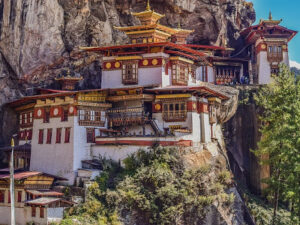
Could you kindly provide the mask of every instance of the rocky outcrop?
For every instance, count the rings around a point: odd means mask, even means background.
[[[39,66],[52,64],[62,56],[67,57],[80,46],[95,46],[126,42],[126,35],[114,29],[114,26],[133,25],[139,23],[130,13],[145,10],[146,0],[77,0],[73,1],[63,0],[0,0],[0,50],[15,73],[20,77],[33,72]],[[255,19],[255,13],[251,5],[242,0],[175,0],[152,0],[151,4],[153,9],[166,15],[161,21],[162,24],[174,27],[180,22],[182,27],[195,30],[188,41],[194,43],[223,45],[226,38],[232,47],[238,48],[240,43],[239,36],[239,30],[249,26]]]

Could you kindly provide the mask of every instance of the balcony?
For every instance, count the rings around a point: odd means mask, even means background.
[[[266,57],[268,57],[268,61],[271,62],[279,62],[283,61],[283,56],[282,52],[276,53],[272,53],[268,52],[268,56]]]
[[[178,112],[174,111],[176,112],[164,112],[163,115],[163,120],[167,122],[182,122],[186,121],[187,116],[187,112],[186,111],[180,112]]]
[[[149,119],[149,115],[145,113],[144,108],[142,107],[130,107],[126,108],[121,108],[113,109],[108,111],[109,122],[109,126],[112,127],[130,126],[135,125],[142,125],[146,123]]]

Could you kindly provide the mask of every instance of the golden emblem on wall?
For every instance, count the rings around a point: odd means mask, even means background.
[[[264,49],[262,50],[266,49],[266,45],[264,44],[262,44],[261,47],[261,49]]]
[[[193,110],[196,110],[197,108],[197,104],[195,103],[193,103]]]
[[[119,68],[120,66],[120,62],[116,62],[115,64],[115,68]]]
[[[287,49],[287,45],[283,45],[282,47],[285,51]]]
[[[161,109],[161,105],[159,104],[155,104],[155,109],[156,111],[160,111]]]
[[[158,64],[158,60],[157,59],[153,59],[152,61],[152,65],[157,65]]]
[[[106,63],[106,68],[109,69],[110,69],[112,65],[110,64],[112,63]]]
[[[146,66],[149,64],[148,60],[146,59],[144,60],[143,61],[143,65]]]

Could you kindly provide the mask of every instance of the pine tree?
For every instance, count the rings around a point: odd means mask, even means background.
[[[267,190],[272,197],[274,212],[272,224],[276,224],[278,204],[280,200],[291,204],[292,219],[296,221],[299,216],[300,206],[299,202],[300,196],[300,82],[296,81],[294,76],[286,65],[281,65],[279,74],[273,77],[273,82],[262,88],[256,96],[256,102],[263,110],[261,118],[262,125],[261,130],[262,137],[258,145],[258,149],[253,152],[261,159],[261,163],[270,166],[271,170],[271,174],[269,178],[264,181],[269,185]]]

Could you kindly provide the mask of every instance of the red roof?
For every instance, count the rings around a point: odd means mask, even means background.
[[[112,50],[126,49],[127,48],[132,49],[150,47],[163,47],[170,49],[182,51],[182,52],[190,54],[191,55],[186,55],[186,57],[191,56],[198,57],[198,60],[206,60],[203,58],[207,57],[207,54],[203,52],[198,51],[191,48],[186,45],[182,44],[177,44],[170,42],[159,42],[155,43],[149,43],[133,44],[117,45],[113,46],[99,47],[89,47],[82,50],[89,51],[93,51],[106,52]],[[125,52],[124,54],[129,54]],[[117,54],[120,55],[120,53]]]
[[[241,32],[241,34],[249,43],[254,37],[254,41],[255,40],[259,37],[266,35],[271,35],[276,36],[276,34],[269,34],[265,33],[267,30],[274,29],[287,32],[286,34],[282,34],[282,35],[286,35],[288,37],[288,41],[290,41],[298,32],[279,25],[275,25],[271,27],[264,27],[264,29],[258,29],[264,25],[260,24],[258,25],[251,26],[245,29]]]
[[[64,180],[68,180],[64,178],[63,178],[53,175],[47,174],[42,172],[34,171],[25,171],[23,172],[15,172],[14,175],[14,179],[17,180],[22,180],[33,176],[37,176],[41,175],[56,178],[54,179]],[[4,173],[6,174],[0,174],[0,180],[5,180],[10,179],[10,174],[8,173]]]
[[[225,100],[229,99],[229,97],[217,91],[205,86],[166,86],[168,87],[163,87],[151,89],[149,89],[146,91],[153,92],[161,92],[168,91],[166,92],[173,91],[190,91],[190,92],[194,91],[198,91],[203,94],[208,96],[212,96],[222,98],[220,99]]]
[[[25,172],[16,172],[14,175],[14,179],[16,180],[20,180],[28,178],[28,177],[37,176],[43,173],[41,172],[31,171],[27,171]],[[0,179],[8,179],[10,178],[10,174],[0,174]]]

